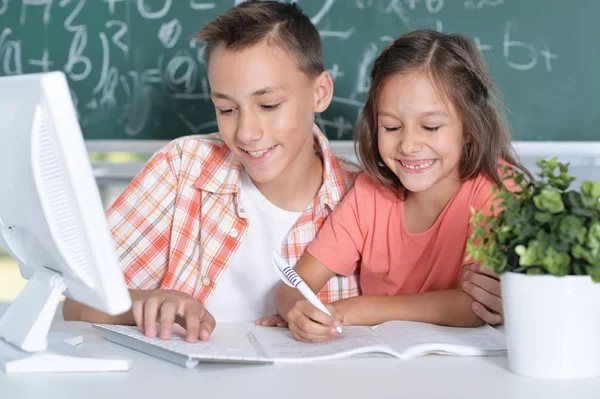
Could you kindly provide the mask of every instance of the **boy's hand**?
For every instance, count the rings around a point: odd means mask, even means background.
[[[293,308],[288,312],[287,316],[289,328],[293,334],[295,339],[304,342],[325,342],[335,338],[340,335],[336,329],[339,325],[343,330],[344,321],[344,317],[332,304],[325,304],[326,308],[331,312],[332,316],[326,314],[316,308],[306,300],[297,301]]]
[[[195,343],[199,339],[205,342],[215,328],[215,319],[206,309],[203,305],[190,295],[176,290],[156,290],[153,295],[145,299],[133,302],[132,310],[136,324],[147,337],[155,337],[159,335],[160,339],[169,340],[173,330],[173,324],[177,323],[186,329],[186,342]],[[157,321],[160,325],[160,332],[157,331]]]
[[[255,321],[255,325],[271,327],[275,326],[278,327],[288,327],[288,323],[280,316],[277,314],[276,314],[268,316],[264,316],[259,319]]]
[[[470,271],[465,274],[465,281],[463,284],[462,289],[476,301],[472,305],[472,309],[475,314],[487,323],[491,325],[503,324],[503,313],[501,295],[501,289],[499,277],[489,269],[473,263]]]

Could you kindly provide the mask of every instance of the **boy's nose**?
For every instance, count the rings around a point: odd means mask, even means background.
[[[262,129],[260,125],[256,119],[249,113],[241,114],[239,126],[237,132],[237,137],[240,142],[244,144],[250,144],[254,142],[258,141],[263,137]]]

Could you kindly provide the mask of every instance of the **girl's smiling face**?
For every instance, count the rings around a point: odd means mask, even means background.
[[[438,189],[454,189],[460,185],[460,162],[465,143],[463,132],[463,123],[452,103],[443,97],[443,91],[435,87],[431,78],[425,70],[413,73],[393,75],[385,81],[377,98],[377,107],[378,145],[381,158],[386,165],[400,180],[402,184],[409,192],[418,193],[428,192],[434,195],[438,194]]]

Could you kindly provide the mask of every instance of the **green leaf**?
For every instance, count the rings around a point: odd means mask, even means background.
[[[526,274],[531,275],[541,275],[545,274],[545,272],[543,268],[539,267],[531,267],[526,269]]]
[[[587,242],[588,247],[597,249],[600,248],[600,222],[593,222],[589,228],[586,242]]]
[[[545,212],[536,212],[534,216],[535,220],[540,223],[545,223],[549,222],[552,218],[552,214]]]
[[[563,252],[559,252],[552,247],[549,247],[547,251],[545,256],[543,260],[543,267],[551,274],[558,276],[564,276],[569,274],[569,269],[571,258],[568,254]]]
[[[564,211],[564,204],[561,197],[560,193],[558,191],[549,189],[543,189],[539,195],[534,196],[533,200],[535,205],[539,210],[548,212],[552,214],[556,214]]]
[[[490,206],[491,214],[484,215],[471,209],[470,222],[472,226],[467,248],[469,257],[485,263],[497,273],[511,271],[519,273],[565,275],[591,275],[594,280],[600,282],[600,192],[600,182],[585,182],[580,190],[568,189],[569,184],[575,179],[567,173],[569,165],[560,162],[555,158],[541,160],[537,163],[540,169],[537,179],[528,179],[517,170],[503,167],[502,181],[513,178],[513,183],[518,185],[521,189],[513,193],[503,185],[492,188],[493,205]]]
[[[564,240],[568,242],[572,242],[576,240],[578,236],[582,231],[583,227],[583,220],[578,217],[574,215],[565,215],[561,220],[559,225],[558,232],[559,236]]]
[[[575,275],[586,275],[587,273],[585,266],[582,262],[577,262],[577,261],[573,263],[573,270]]]
[[[594,182],[591,190],[591,196],[597,199],[600,198],[600,180],[598,180]]]

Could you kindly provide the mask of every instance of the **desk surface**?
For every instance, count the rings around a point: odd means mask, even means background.
[[[86,322],[54,322],[53,331],[81,332],[84,336],[82,348],[107,355],[126,356],[132,358],[134,367],[128,372],[118,373],[40,374],[0,374],[0,398],[41,399],[81,399],[162,398],[186,399],[195,397],[210,398],[248,397],[293,399],[330,398],[432,398],[437,397],[454,398],[600,398],[600,378],[574,381],[545,381],[516,376],[507,370],[507,357],[462,358],[458,357],[426,356],[405,361],[384,357],[358,357],[341,360],[299,364],[241,365],[203,364],[193,369],[187,369],[108,342],[102,338],[102,334]]]

